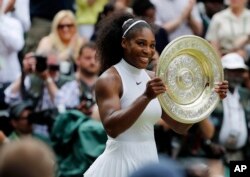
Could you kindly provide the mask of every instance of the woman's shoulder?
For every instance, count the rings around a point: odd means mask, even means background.
[[[101,74],[97,81],[97,84],[100,83],[98,84],[102,83],[106,85],[107,86],[111,86],[108,84],[116,84],[120,82],[121,82],[121,80],[120,76],[117,71],[114,67],[110,67],[110,68],[106,70],[106,71]]]
[[[121,94],[122,86],[122,82],[120,77],[118,73],[114,67],[112,67],[110,68],[101,74],[101,75],[98,79],[96,83],[96,92],[102,93],[115,92],[117,91],[117,93]]]
[[[85,37],[81,37],[78,33],[77,36],[78,41],[81,45],[87,43],[88,41]]]

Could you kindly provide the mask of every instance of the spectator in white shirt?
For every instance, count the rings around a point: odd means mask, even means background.
[[[30,29],[31,23],[30,18],[29,1],[31,0],[16,0],[15,4],[15,8],[12,13],[12,16],[19,20],[21,22],[24,32],[26,32]]]
[[[225,159],[228,164],[230,160],[244,160],[249,159],[249,134],[250,126],[249,122],[250,110],[249,112],[250,104],[250,91],[242,86],[245,80],[249,80],[248,69],[249,69],[245,63],[243,57],[236,53],[229,53],[222,57],[222,65],[224,69],[225,77],[229,82],[229,90],[226,97],[217,107],[211,115],[211,119],[215,126],[215,135],[212,140],[224,146],[226,150]]]
[[[24,44],[23,31],[22,27],[19,21],[14,18],[3,13],[4,9],[5,9],[4,2],[3,0],[0,0],[0,100],[1,108],[4,103],[4,97],[3,90],[12,82],[18,78],[21,72],[20,65],[18,58],[18,53],[22,48]]]

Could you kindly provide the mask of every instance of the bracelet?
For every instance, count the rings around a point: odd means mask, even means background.
[[[54,80],[50,77],[49,76],[46,80],[47,83],[52,83],[53,81]]]

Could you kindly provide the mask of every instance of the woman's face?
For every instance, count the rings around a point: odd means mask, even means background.
[[[153,56],[155,52],[155,39],[154,35],[150,29],[145,27],[138,31],[134,32],[133,37],[130,39],[126,39],[126,38],[122,40],[122,46],[124,49],[124,57],[127,62],[136,67],[140,69],[146,68],[150,60]]]
[[[71,18],[67,17],[66,17],[62,19],[59,23],[57,27],[58,33],[60,38],[64,43],[68,43],[72,38],[76,32],[76,27],[74,23]]]

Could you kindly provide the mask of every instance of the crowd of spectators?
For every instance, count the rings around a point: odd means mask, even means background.
[[[185,35],[197,35],[209,41],[218,53],[221,59],[226,78],[229,82],[229,89],[227,98],[220,102],[209,118],[194,125],[187,135],[176,135],[164,122],[159,122],[155,127],[155,136],[158,153],[167,155],[184,166],[190,172],[189,176],[229,177],[228,167],[230,160],[244,160],[250,158],[250,78],[249,74],[250,60],[250,2],[245,0],[126,0],[5,0],[0,0],[0,171],[3,172],[3,176],[16,177],[18,173],[9,174],[8,169],[11,163],[22,166],[17,159],[12,158],[17,152],[32,159],[35,154],[45,153],[44,158],[48,155],[53,166],[44,164],[41,169],[46,168],[49,172],[42,177],[53,177],[53,175],[60,177],[80,177],[104,149],[107,137],[100,120],[94,92],[95,83],[100,73],[101,64],[98,58],[95,41],[98,37],[98,31],[103,19],[107,18],[117,11],[126,11],[146,21],[152,26],[156,40],[156,53],[148,67],[151,70],[155,70],[159,56],[167,44],[178,37]],[[14,142],[28,136],[37,140],[24,140],[24,144]],[[40,140],[51,148],[40,146]],[[201,164],[207,170],[201,170]],[[29,150],[29,154],[21,153]],[[5,167],[7,171],[2,171]]]

